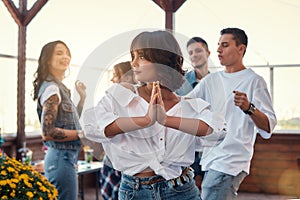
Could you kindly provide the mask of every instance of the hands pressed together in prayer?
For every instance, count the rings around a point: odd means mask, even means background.
[[[157,121],[159,124],[164,125],[167,117],[165,108],[164,103],[162,98],[161,89],[159,83],[159,81],[155,82],[153,82],[153,84],[150,102],[149,103],[148,111],[145,117],[150,121],[149,125],[152,125]]]
[[[159,81],[152,83],[151,93],[149,101],[148,109],[146,114],[142,116],[123,117],[119,117],[109,125],[105,127],[104,132],[107,137],[113,137],[116,135],[149,127],[153,125],[157,122],[161,125],[166,127],[175,129],[190,134],[200,136],[204,136],[212,133],[212,128],[207,124],[203,121],[199,119],[187,118],[179,116],[167,116],[167,110],[171,109],[178,101],[178,97],[171,92],[169,94],[165,91],[161,91],[165,88],[161,88]],[[174,97],[170,97],[169,95],[174,95]]]

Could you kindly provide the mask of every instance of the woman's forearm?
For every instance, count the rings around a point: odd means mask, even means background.
[[[85,100],[85,98],[81,98],[77,105],[77,108],[78,116],[81,117],[82,112]]]
[[[116,119],[115,121],[110,124],[105,128],[104,132],[107,137],[113,137],[116,135],[140,129],[145,128],[153,124],[149,118],[144,116],[142,117],[125,117]]]
[[[78,134],[78,130],[69,130],[58,128],[52,128],[52,129],[45,131],[47,130],[43,130],[43,134],[42,137],[44,141],[50,141],[63,142],[77,140],[79,139]]]
[[[209,135],[213,131],[211,127],[209,125],[202,121],[197,119],[185,118],[171,116],[167,116],[164,126],[165,126],[179,130],[192,135],[201,136]]]

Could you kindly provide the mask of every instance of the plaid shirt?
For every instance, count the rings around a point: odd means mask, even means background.
[[[118,171],[112,168],[112,166],[110,161],[105,155],[103,162],[104,164],[102,170],[101,168],[100,181],[101,193],[103,200],[118,200],[118,192],[121,179],[121,172]]]

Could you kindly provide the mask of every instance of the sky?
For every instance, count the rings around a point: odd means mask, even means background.
[[[300,64],[300,28],[300,0],[294,0],[208,0],[187,0],[178,10],[175,15],[174,31],[184,37],[186,41],[182,41],[182,52],[186,54],[185,44],[188,38],[199,36],[205,38],[211,51],[210,60],[213,66],[219,66],[216,49],[221,29],[229,27],[238,27],[246,31],[249,39],[249,43],[244,60],[245,66],[262,65]],[[38,58],[43,45],[54,40],[62,40],[71,48],[72,58],[71,62],[77,73],[89,57],[97,48],[105,43],[112,41],[119,36],[135,30],[144,29],[165,29],[165,12],[151,0],[87,0],[83,1],[65,0],[49,0],[27,27],[27,35],[26,54],[27,58]],[[292,91],[297,91],[300,87],[300,82],[298,78],[300,67],[287,69],[281,68],[275,69],[275,107],[282,117],[289,116],[299,116],[300,110],[298,104],[300,100],[300,95],[293,92],[287,92],[287,88]],[[16,101],[15,94],[17,77],[9,77],[5,74],[16,74],[16,61],[9,61],[0,58],[0,94],[8,96],[13,98],[0,100],[0,127],[2,118],[10,112],[12,106],[15,110]],[[17,55],[18,49],[18,28],[4,4],[0,1],[0,54]],[[26,69],[26,87],[31,84],[33,74],[36,68],[36,63],[28,62]],[[119,54],[120,46],[116,45],[110,47],[109,52],[116,52],[116,57],[105,65],[112,64],[122,59],[123,54]],[[268,69],[257,70],[269,82]],[[35,1],[28,0],[27,9],[30,9]],[[31,103],[26,109],[35,110],[35,104]],[[129,44],[132,38],[121,38]],[[104,50],[102,55],[103,59],[108,56]],[[9,78],[11,83],[8,88],[6,83]],[[18,8],[19,0],[13,0]],[[29,99],[29,88],[25,97]],[[72,83],[76,77],[74,77],[68,81]],[[35,111],[31,114],[36,115]]]
[[[229,0],[225,1],[215,0],[187,0],[175,14],[175,31],[188,37],[200,36],[206,39],[212,52],[211,59],[218,65],[216,50],[220,29],[228,27],[239,27],[245,30],[249,38],[248,52],[245,57],[245,64],[249,65],[266,64],[300,64],[300,42],[299,38],[300,32],[300,0]],[[74,64],[81,65],[89,54],[99,45],[113,36],[124,32],[142,28],[156,28],[163,29],[165,25],[165,15],[162,9],[150,0],[88,0],[84,1],[64,0],[52,0],[47,2],[40,12],[33,19],[27,27],[27,57],[38,58],[42,45],[53,40],[60,39],[66,42],[71,48]],[[0,3],[0,36],[0,52],[15,55],[17,54],[17,48],[18,28],[3,3]],[[28,0],[28,10],[35,1]],[[17,7],[19,1],[15,0]]]

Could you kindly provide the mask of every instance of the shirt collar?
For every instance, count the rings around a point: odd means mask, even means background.
[[[135,86],[131,84],[128,84],[128,87],[131,87],[131,89],[127,88],[127,83],[125,87],[121,84],[113,84],[106,92],[106,93],[111,95],[122,107],[125,107],[135,98],[139,96],[135,93],[134,94],[135,87],[134,89]],[[184,98],[184,101],[188,103],[193,109],[195,112],[200,113],[203,109],[211,107],[210,106],[210,104],[200,98],[193,98],[195,99],[188,98]]]
[[[209,103],[205,101],[200,98],[192,98],[194,99],[188,98],[183,99],[189,104],[194,111],[198,113],[203,112],[201,111],[207,108],[210,108],[210,104]]]
[[[114,84],[105,92],[108,94],[109,94],[123,107],[127,106],[137,95],[138,94],[134,93],[134,85],[130,84],[126,84],[126,86],[124,86],[121,84]],[[132,90],[128,88],[127,87],[127,86],[132,88]]]

